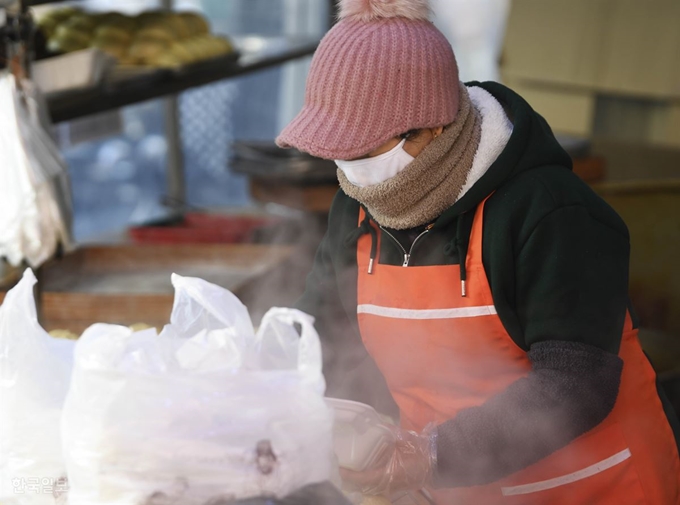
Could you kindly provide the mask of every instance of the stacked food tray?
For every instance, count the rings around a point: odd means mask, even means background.
[[[54,54],[65,54],[94,47],[114,57],[122,67],[144,67],[178,69],[184,66],[236,53],[233,44],[228,38],[211,34],[208,22],[199,14],[191,12],[146,11],[136,16],[129,16],[117,12],[89,13],[73,7],[50,10],[38,20],[38,26],[47,41],[47,49]]]

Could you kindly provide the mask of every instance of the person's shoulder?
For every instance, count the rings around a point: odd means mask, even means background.
[[[359,225],[359,221],[360,203],[351,198],[339,189],[335,196],[330,209],[328,224],[328,234],[334,244],[338,240],[344,240],[345,236]]]
[[[627,234],[627,228],[616,212],[586,183],[568,168],[555,165],[537,167],[523,172],[510,179],[497,189],[487,205],[487,213],[492,215],[487,221],[496,222],[500,226],[510,222],[514,223],[513,229],[530,231],[548,215],[561,209],[578,206],[587,210],[587,215],[611,228]],[[516,226],[519,221],[523,226]]]
[[[530,202],[534,205],[540,205],[550,211],[560,207],[587,202],[595,196],[591,189],[575,174],[568,168],[557,165],[541,166],[521,172],[504,183],[494,194],[494,198],[498,200],[504,200],[507,205],[513,202],[521,204]]]
[[[566,188],[577,188],[574,192],[578,193],[582,191],[577,182],[572,179],[574,175],[569,169],[559,166],[543,166],[521,172],[513,177],[497,188],[485,207],[485,221],[495,227],[504,227],[507,222],[512,229],[531,229],[543,218],[560,207],[568,205],[575,200],[567,195],[571,192]]]
[[[338,225],[343,224],[349,221],[354,225],[358,225],[358,220],[360,208],[359,202],[349,196],[340,189],[339,189],[334,198],[330,209],[329,218],[329,225]]]
[[[334,197],[331,207],[331,213],[342,213],[348,211],[358,212],[359,207],[359,203],[354,199],[348,196],[342,189],[338,189]]]

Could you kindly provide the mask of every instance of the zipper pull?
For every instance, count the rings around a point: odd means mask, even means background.
[[[402,266],[404,267],[408,267],[409,265],[410,255],[407,253],[405,253],[404,256],[404,262]]]

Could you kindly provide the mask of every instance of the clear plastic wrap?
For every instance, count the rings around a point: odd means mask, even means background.
[[[401,429],[395,426],[388,426],[393,434],[393,442],[389,448],[383,450],[379,458],[367,469],[360,471],[355,471],[345,468],[341,469],[343,487],[350,491],[357,491],[369,496],[387,496],[391,497],[399,493],[417,491],[431,486],[437,463],[437,431],[435,425],[430,425],[421,433]]]

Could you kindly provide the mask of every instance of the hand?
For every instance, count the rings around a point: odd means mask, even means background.
[[[415,432],[402,430],[396,427],[392,429],[395,439],[393,446],[384,452],[376,464],[366,470],[359,472],[341,468],[340,471],[344,486],[350,490],[359,492],[365,495],[378,495],[389,496],[396,492],[418,490],[428,486],[431,482],[436,466],[436,442],[437,430],[432,424],[421,435]]]

